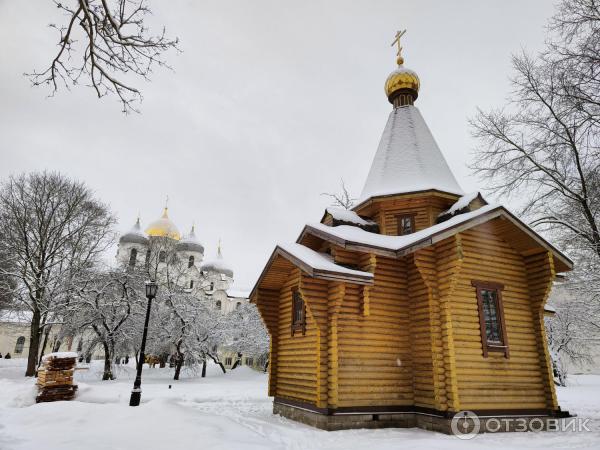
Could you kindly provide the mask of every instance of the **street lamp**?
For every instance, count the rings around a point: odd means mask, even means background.
[[[146,292],[146,296],[148,300],[147,304],[147,308],[140,351],[140,355],[138,360],[137,367],[136,376],[131,394],[129,406],[139,406],[141,397],[141,381],[142,369],[145,359],[145,348],[147,333],[152,301],[156,296],[158,288],[157,282],[152,281],[147,281],[145,284]]]

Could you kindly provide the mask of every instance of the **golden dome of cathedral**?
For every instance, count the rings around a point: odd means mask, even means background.
[[[396,38],[392,45],[398,44],[397,62],[398,66],[387,78],[385,84],[385,92],[388,99],[395,106],[402,106],[408,104],[412,104],[418,96],[420,85],[420,81],[416,72],[404,67],[404,59],[401,55],[402,48],[400,45],[400,38],[406,31],[396,33]]]
[[[168,214],[168,208],[165,206],[162,216],[157,220],[149,224],[145,231],[149,236],[154,237],[168,237],[175,240],[180,240],[181,235],[178,229],[174,223],[169,219]]]

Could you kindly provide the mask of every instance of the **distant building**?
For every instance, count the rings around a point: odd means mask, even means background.
[[[232,311],[243,303],[248,301],[248,293],[232,289],[234,281],[234,273],[232,268],[223,257],[220,243],[215,258],[204,260],[204,246],[196,236],[194,225],[186,236],[182,236],[178,228],[168,215],[168,208],[164,207],[162,216],[148,225],[143,232],[139,217],[131,229],[120,237],[116,258],[118,266],[126,268],[149,264],[151,260],[158,268],[158,277],[174,256],[178,260],[181,273],[177,278],[179,285],[194,294],[200,299],[210,301],[213,307],[225,313]],[[159,246],[155,243],[160,238]]]

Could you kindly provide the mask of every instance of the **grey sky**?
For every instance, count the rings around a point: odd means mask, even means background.
[[[149,0],[154,10],[153,23],[164,23],[169,33],[180,37],[183,53],[167,57],[176,72],[157,70],[151,83],[140,83],[144,96],[141,115],[124,116],[115,98],[96,99],[90,89],[80,87],[47,100],[44,88],[31,88],[22,73],[46,66],[54,54],[57,36],[46,24],[61,21],[51,0],[0,0],[0,178],[17,172],[44,169],[58,170],[88,183],[119,217],[121,231],[131,227],[139,211],[143,226],[159,216],[168,193],[171,217],[184,233],[195,221],[197,234],[207,247],[206,257],[213,257],[219,237],[223,239],[223,253],[235,268],[236,286],[250,288],[277,241],[294,241],[305,222],[318,221],[329,201],[320,193],[338,191],[341,177],[358,197],[391,107],[383,94],[383,83],[396,62],[391,42],[397,28],[409,29],[403,40],[405,65],[420,74],[421,90],[417,103],[464,191],[478,189],[466,166],[473,144],[466,120],[480,107],[500,106],[507,92],[511,54],[523,48],[534,51],[542,47],[545,21],[552,13],[552,1],[375,1],[334,2]]]

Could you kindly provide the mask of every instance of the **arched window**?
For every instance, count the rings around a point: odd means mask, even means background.
[[[25,337],[23,336],[18,337],[18,338],[16,342],[15,349],[15,354],[19,354],[23,352],[25,341]]]
[[[241,306],[241,302],[237,302],[236,305],[236,309],[239,309]]]
[[[219,299],[216,303],[216,308],[219,310],[221,310],[221,302]]]
[[[195,258],[192,254],[190,257],[189,255],[188,264],[188,268],[190,268],[194,266]]]
[[[159,263],[163,263],[166,262],[166,252],[163,250],[159,252]]]
[[[129,262],[129,266],[132,268],[135,267],[135,266],[137,259],[138,252],[136,248],[132,248],[130,252]]]
[[[194,280],[190,280],[190,284],[189,287],[191,290],[194,286]]]

